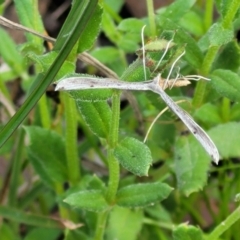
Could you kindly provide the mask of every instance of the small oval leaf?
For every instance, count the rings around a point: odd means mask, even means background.
[[[234,34],[233,29],[224,29],[220,23],[216,23],[212,25],[208,32],[209,36],[210,45],[215,46],[220,46],[226,44],[231,41],[234,37]]]
[[[240,150],[239,146],[240,140],[240,134],[236,134],[240,132],[240,123],[234,122],[230,122],[228,123],[219,125],[213,128],[209,131],[208,130],[209,135],[211,138],[215,143],[219,150],[220,154],[222,158],[227,159],[235,157],[240,157]]]
[[[185,58],[188,62],[189,64],[195,68],[199,68],[201,66],[203,59],[203,54],[196,41],[182,28],[177,24],[173,22],[168,18],[167,18],[162,21],[159,22],[160,26],[166,30],[170,30],[175,31],[174,40],[175,43],[180,45],[181,44],[186,44],[185,49],[186,51]],[[174,30],[178,29],[178,31],[176,31]]]
[[[214,126],[220,123],[222,123],[222,120],[220,115],[219,110],[217,106],[210,103],[206,103],[196,110],[194,114],[194,118],[209,125],[210,126]]]
[[[93,44],[97,37],[100,30],[102,15],[103,10],[102,9],[99,5],[97,5],[94,11],[94,13],[90,19],[87,23],[81,37],[78,42],[78,53],[80,53],[87,50],[92,47]]]
[[[186,224],[180,224],[174,229],[173,234],[173,240],[204,240],[203,235],[200,229],[193,226],[189,226]]]
[[[140,232],[144,223],[144,218],[143,209],[131,209],[115,206],[110,213],[108,222],[108,226],[106,234],[107,234],[107,240],[137,240]]]
[[[39,175],[43,181],[51,185],[55,182],[61,182],[67,181],[68,177],[67,176],[67,168],[64,139],[54,131],[35,126],[30,126],[28,127],[24,127],[30,140],[30,144],[27,147],[28,156],[35,170]]]
[[[77,105],[80,112],[87,125],[88,125],[92,132],[98,136],[98,137],[105,138],[108,136],[110,120],[111,120],[111,110],[107,102],[87,102],[77,101]]]
[[[149,149],[145,144],[134,138],[128,137],[127,137],[119,143],[119,145],[115,148],[114,153],[114,155],[123,167],[134,174],[140,176],[147,176],[149,168],[152,163],[153,159],[152,161],[151,153]]]
[[[167,198],[173,189],[168,185],[164,183],[158,182],[153,183],[141,184],[130,185],[119,190],[117,194],[117,198],[116,201],[117,205],[124,207],[143,207],[149,205],[151,205],[155,203],[163,200]]]
[[[210,158],[198,142],[191,136],[183,136],[178,138],[175,144],[175,170],[177,178],[178,187],[184,194],[188,196],[193,192],[195,192],[202,188],[206,184],[207,178],[207,174],[210,164]]]
[[[240,89],[240,79],[239,75],[229,70],[219,69],[213,72],[210,77],[212,79],[211,83],[214,88],[219,94],[223,96],[228,98],[233,101],[240,101],[240,93],[239,95]]]
[[[73,207],[75,207],[89,211],[97,212],[101,212],[106,210],[109,207],[103,195],[102,191],[96,190],[93,190],[89,191],[83,191],[69,195],[68,197],[64,199],[64,201]]]

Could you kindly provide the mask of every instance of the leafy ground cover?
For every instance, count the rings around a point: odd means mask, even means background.
[[[4,170],[1,174],[0,210],[1,222],[0,233],[1,239],[48,240],[63,239],[67,240],[84,239],[122,239],[127,240],[140,239],[172,239],[176,240],[197,239],[239,239],[239,201],[240,113],[240,79],[239,75],[240,55],[237,33],[240,27],[240,2],[236,0],[197,1],[193,0],[177,0],[166,6],[153,10],[153,0],[146,1],[147,16],[143,18],[122,18],[120,13],[125,1],[110,1],[85,0],[72,2],[71,9],[55,40],[47,36],[36,2],[14,0],[13,3],[20,21],[20,26],[0,17],[0,24],[26,32],[25,43],[17,45],[4,28],[0,28],[0,54],[3,67],[0,77],[0,100],[1,112],[0,145],[1,163]],[[189,79],[189,75],[210,78],[210,82],[203,79],[186,86],[166,89],[166,93],[184,109],[206,132],[215,144],[220,154],[220,161],[217,166],[198,141],[190,134],[188,129],[172,111],[166,111],[156,120],[145,142],[144,138],[155,117],[167,106],[157,93],[142,91],[123,91],[111,89],[66,91],[56,92],[52,83],[71,77],[91,77],[104,82],[104,77],[129,82],[140,82],[152,79],[159,75],[164,79]],[[19,108],[12,96],[10,84],[18,82],[24,101]],[[100,43],[103,36],[110,43],[106,46]],[[1,3],[1,12],[6,11],[6,5]],[[78,71],[79,61],[85,64]]]

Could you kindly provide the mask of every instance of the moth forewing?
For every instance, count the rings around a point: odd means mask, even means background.
[[[178,116],[191,132],[204,148],[208,154],[212,157],[213,161],[217,164],[219,160],[219,154],[218,150],[215,145],[211,139],[207,134],[191,117],[191,116],[178,106],[164,91],[161,87],[159,87],[158,81],[159,81],[157,76],[149,86],[150,90],[160,95],[160,96],[163,100],[174,113]]]
[[[152,80],[141,82],[128,82],[110,78],[78,77],[71,77],[63,79],[57,82],[56,83],[55,91],[62,91],[60,90],[67,91],[76,90],[97,89],[110,89],[129,90],[133,90],[144,91],[149,90],[148,83],[149,85],[152,81]],[[190,81],[186,80],[182,80],[177,82],[174,81],[176,80],[169,80],[169,81],[166,87],[167,88],[173,85],[174,83],[174,87],[181,87],[190,84]],[[162,87],[164,86],[166,80],[162,79],[161,79],[158,84]]]
[[[66,91],[75,90],[98,89],[110,89],[129,90],[140,90],[144,91],[148,90],[147,84],[148,86],[149,81],[141,82],[128,82],[110,78],[104,78],[84,77],[69,77],[71,78],[66,78],[56,83],[56,86],[55,91],[62,90]]]

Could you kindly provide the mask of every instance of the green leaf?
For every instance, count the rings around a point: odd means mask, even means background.
[[[175,31],[174,40],[174,42],[180,45],[185,43],[185,47],[186,53],[184,56],[184,57],[188,62],[189,64],[195,68],[200,68],[203,60],[203,55],[196,41],[185,31],[178,25],[172,21],[168,18],[165,19],[161,21],[158,21],[159,25],[166,30],[170,30]],[[174,30],[178,29],[177,30],[177,31]]]
[[[31,230],[30,231],[25,237],[24,240],[42,240],[42,239],[46,240],[50,240],[57,239],[59,237],[60,237],[61,232],[57,229],[52,229],[40,228],[36,228]]]
[[[222,50],[214,63],[213,69],[224,69],[231,70],[235,72],[239,69],[240,61],[240,49],[238,44],[235,40],[230,42],[225,46],[224,46],[223,50]]]
[[[103,138],[107,138],[109,131],[111,116],[111,110],[107,102],[87,102],[77,101],[77,105],[80,112],[82,116],[86,123],[94,134],[95,134],[99,137]]]
[[[191,10],[185,14],[180,20],[180,25],[188,32],[194,35],[194,36],[201,37],[204,33],[205,31],[203,22],[202,17],[203,16],[194,11]]]
[[[209,135],[214,142],[218,148],[220,153],[221,158],[226,159],[240,156],[240,150],[239,146],[240,138],[240,134],[236,134],[240,132],[240,123],[234,122],[230,122],[228,123],[219,125],[213,128],[209,131],[208,130]]]
[[[111,41],[117,45],[118,45],[119,40],[121,39],[121,35],[117,29],[117,28],[113,20],[110,15],[105,11],[103,12],[102,21],[102,28],[105,34],[108,38]]]
[[[238,102],[236,103],[234,103],[231,108],[230,116],[230,120],[233,121],[239,121],[240,119],[240,103]]]
[[[69,231],[66,231],[64,240],[74,240],[78,239],[83,240],[92,240],[92,238],[82,231],[78,230],[73,230]]]
[[[50,83],[51,83],[64,62],[71,52],[80,37],[85,26],[88,20],[91,18],[98,1],[94,0],[89,1],[87,0],[83,0],[81,1],[74,1],[76,8],[74,8],[74,18],[70,18],[68,17],[61,32],[62,34],[61,38],[58,38],[55,44],[54,49],[55,51],[59,50],[59,54],[49,69],[44,75],[41,74],[36,77],[38,83],[34,90],[25,101],[21,108],[17,112],[10,120],[0,133],[0,147],[4,144],[11,135],[27,116],[31,109],[35,106],[37,102],[45,92]],[[70,21],[72,25],[68,25]],[[71,9],[70,13],[73,11]]]
[[[69,90],[69,94],[78,102],[96,102],[108,100],[112,96],[113,92],[112,89],[93,89],[95,90],[89,89],[90,90],[86,89],[88,90],[70,91]]]
[[[216,6],[218,11],[221,15],[222,18],[224,18],[229,11],[229,7],[230,7],[232,1],[221,0],[217,0],[216,2]]]
[[[73,33],[74,34],[73,30],[79,22],[77,22],[81,19],[82,24],[80,24],[76,30],[76,32],[80,33],[80,34],[77,39],[71,39],[76,43],[78,39],[79,41],[79,37],[83,35],[85,30],[88,23],[92,19],[97,7],[98,7],[98,1],[94,0],[90,1],[80,1],[82,2],[77,1],[73,1],[72,7],[70,12],[69,12],[68,16],[61,29],[61,30],[58,35],[57,40],[54,46],[54,50],[57,51],[61,50],[66,43],[66,39],[70,37]],[[68,45],[65,46],[68,48]],[[73,47],[72,45],[71,50]]]
[[[215,46],[220,46],[226,44],[231,41],[234,37],[234,34],[233,29],[224,29],[220,23],[214,23],[209,30],[208,34],[210,43],[210,45]]]
[[[203,235],[200,229],[193,226],[190,226],[186,224],[182,224],[178,226],[174,229],[173,234],[173,240],[204,240]]]
[[[138,59],[131,64],[124,72],[120,78],[121,79],[125,81],[144,81],[144,72],[142,62],[139,57]],[[150,76],[150,73],[148,67],[147,70],[147,76]]]
[[[117,193],[116,204],[123,207],[143,207],[154,204],[155,203],[163,200],[167,198],[173,189],[168,185],[164,183],[158,182],[153,183],[139,184],[130,185],[126,187],[121,188]]]
[[[33,165],[34,168],[44,182],[46,182],[51,185],[55,182],[60,182],[62,183],[68,179],[67,174],[67,168],[65,150],[65,145],[64,141],[61,136],[54,131],[35,126],[31,126],[29,127],[24,127],[29,137],[30,142],[27,148],[29,159]]]
[[[17,46],[16,45],[7,33],[1,27],[0,29],[0,37],[2,42],[0,45],[0,55],[8,66],[12,69],[17,76],[21,76],[24,72],[25,68],[24,67],[24,60],[17,50]]]
[[[52,52],[42,55],[37,55],[33,53],[28,54],[27,56],[31,59],[36,63],[37,63],[37,67],[40,72],[47,72],[47,71],[53,63],[54,61],[57,57],[59,53],[52,51]],[[75,62],[65,61],[59,70],[57,74],[54,79],[59,79],[66,75],[74,72],[75,70]]]
[[[68,197],[64,199],[64,201],[73,207],[75,207],[89,211],[97,212],[101,212],[107,210],[108,206],[109,207],[103,195],[102,191],[96,190],[92,190],[90,191],[83,191],[69,195]]]
[[[138,43],[140,39],[140,38],[139,34],[134,33],[130,32],[126,32],[128,33],[123,34],[119,40],[118,45],[119,48],[124,50],[127,53],[133,53],[139,48],[139,44]]]
[[[87,50],[91,48],[95,41],[97,37],[100,30],[100,28],[102,17],[103,10],[102,9],[98,4],[93,14],[92,18],[88,21],[86,26],[79,41],[78,42],[78,51],[76,52],[80,53]]]
[[[34,226],[46,228],[64,228],[63,223],[57,219],[52,218],[24,212],[25,211],[20,211],[17,209],[4,206],[0,206],[0,214],[2,217],[12,221],[12,222],[26,224],[32,226]]]
[[[111,8],[111,10],[116,12],[117,13],[120,11],[124,3],[124,0],[112,1],[114,0],[104,0],[105,5],[108,5],[109,8]]]
[[[104,191],[106,186],[105,187],[105,183],[99,178],[95,175],[91,175],[84,175],[81,179],[81,180],[77,185],[71,186],[62,194],[61,195],[60,200],[62,200],[66,198],[70,195],[81,192],[82,191],[89,190]]]
[[[172,42],[169,45],[169,41],[168,41],[164,39],[156,39],[158,40],[151,41],[145,44],[144,48],[145,52],[158,52],[164,50],[163,52],[163,54],[167,47],[169,48],[167,49],[169,49],[174,46],[177,45]],[[138,55],[142,54],[142,47],[141,49],[137,51]]]
[[[107,230],[107,240],[111,240],[115,239],[122,240],[134,240],[138,239],[139,233],[142,227],[143,223],[143,218],[144,216],[142,211],[138,209],[139,210],[133,210],[125,208],[121,208],[116,206],[117,207],[114,207],[110,214],[109,220],[109,224]]]
[[[29,0],[25,0],[17,1],[19,0],[14,0],[14,5],[16,9],[19,19],[22,25],[43,34],[44,32],[44,28],[41,17],[38,10],[38,2],[36,1],[30,2]],[[43,40],[40,38],[30,33],[26,33],[26,36],[29,42],[31,42],[35,45],[42,49],[43,49]]]
[[[128,19],[123,19],[118,26],[118,28],[120,31],[127,32],[133,32],[137,34],[138,34],[140,40],[140,35],[139,33],[141,32],[142,28],[145,24],[142,19],[132,18],[126,18]]]
[[[0,229],[0,234],[1,238],[5,240],[5,239],[8,240],[18,240],[22,239],[20,237],[15,234],[17,234],[14,230],[10,224],[9,225],[6,223],[2,223]]]
[[[171,21],[177,22],[182,18],[184,14],[188,12],[191,7],[195,4],[196,0],[177,0],[165,8],[164,9],[160,9],[160,11],[158,11],[158,16],[160,19],[161,21],[161,18],[166,18],[171,19]]]
[[[214,126],[222,122],[221,116],[220,116],[218,107],[210,103],[208,103],[203,105],[195,111],[194,116],[196,119],[202,122],[203,122],[209,126]]]
[[[197,191],[203,188],[206,183],[207,179],[207,173],[209,169],[210,159],[206,152],[196,140],[193,136],[182,136],[177,139],[175,146],[175,152],[174,156],[175,160],[175,172],[177,177],[178,187],[184,194],[188,196],[192,193]]]
[[[213,71],[210,77],[212,79],[211,83],[214,89],[221,95],[228,98],[233,101],[240,101],[240,93],[239,95],[240,89],[240,79],[239,75],[229,70],[218,69],[218,70]]]
[[[129,171],[136,175],[141,176],[147,176],[149,168],[152,163],[153,159],[152,161],[151,153],[149,149],[145,144],[134,138],[127,137],[118,144],[114,151],[114,155],[121,165]]]
[[[145,208],[144,207],[144,212],[145,212],[147,216],[160,222],[161,221],[165,223],[174,224],[172,219],[171,212],[166,209],[163,205],[164,204],[156,204],[154,205],[152,207],[152,205]]]
[[[111,47],[103,47],[95,49],[91,52],[91,55],[97,59],[102,63],[106,65],[111,69],[118,75],[120,76],[123,73],[127,66],[125,59],[122,58],[122,53],[120,49],[119,48]]]

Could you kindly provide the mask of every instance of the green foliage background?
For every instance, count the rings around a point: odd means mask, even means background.
[[[240,188],[239,160],[240,156],[240,107],[238,102],[240,98],[240,79],[239,75],[240,57],[239,43],[235,36],[240,28],[240,0],[218,0],[212,1],[176,0],[171,4],[153,12],[152,0],[146,0],[148,13],[147,17],[140,19],[134,18],[122,19],[119,13],[125,1],[82,0],[72,2],[71,10],[50,52],[46,52],[43,39],[29,32],[26,33],[26,42],[20,46],[16,45],[4,29],[0,28],[0,56],[9,69],[1,73],[0,80],[1,108],[9,120],[1,123],[0,142],[0,153],[8,167],[5,175],[1,176],[0,209],[1,222],[0,233],[1,239],[47,240],[62,239],[68,240],[83,239],[122,239],[126,240],[143,239],[172,239],[176,240],[197,239],[238,239],[239,220],[240,216],[237,198]],[[185,88],[174,88],[165,91],[174,100],[187,100],[180,105],[204,128],[218,148],[221,160],[218,166],[212,163],[210,158],[200,144],[190,134],[183,134],[188,130],[171,111],[165,112],[154,126],[146,142],[143,142],[144,136],[152,121],[166,105],[156,94],[147,92],[122,92],[115,90],[100,90],[61,92],[59,104],[46,97],[45,92],[48,86],[58,80],[71,76],[80,76],[75,71],[76,59],[80,59],[87,64],[86,71],[87,76],[96,75],[132,82],[145,81],[144,68],[148,80],[159,74],[166,79],[172,65],[184,50],[185,54],[174,69],[172,78],[176,77],[178,67],[182,76],[197,75],[208,77],[211,81],[200,80]],[[37,1],[15,0],[14,4],[21,24],[42,34],[45,30],[37,6]],[[25,101],[18,111],[6,85],[17,78],[21,79],[21,86],[25,93]],[[146,66],[142,65],[141,32],[144,25]],[[97,41],[101,32],[111,41],[111,46],[98,46]],[[171,38],[173,41],[160,65],[156,67]],[[128,65],[128,55],[136,53],[136,60]],[[130,103],[121,108],[121,96]],[[29,75],[29,66],[34,66],[34,75]],[[29,174],[29,182],[25,183],[24,172]],[[13,117],[8,106],[17,111]],[[4,14],[4,4],[0,10]]]

